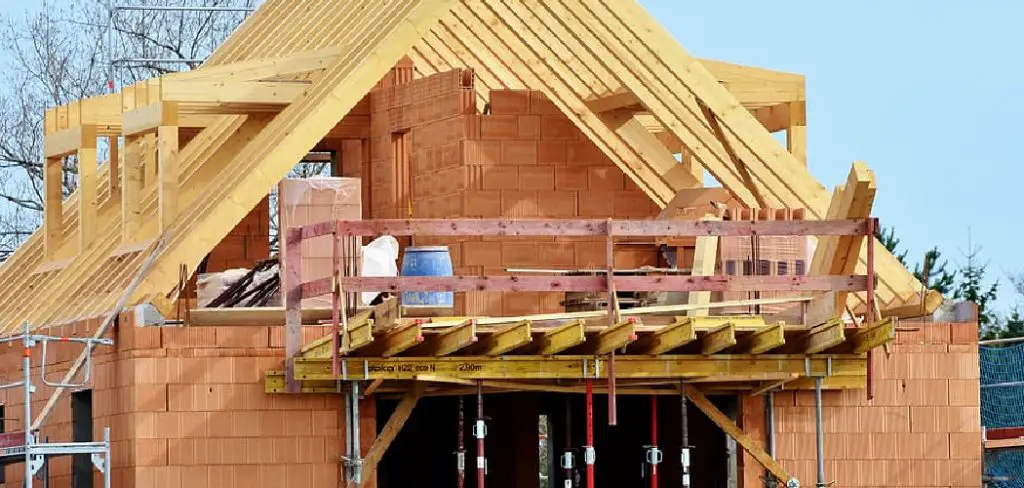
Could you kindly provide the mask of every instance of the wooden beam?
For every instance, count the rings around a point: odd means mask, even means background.
[[[799,378],[800,374],[792,373],[794,374],[789,374],[784,377],[779,379],[762,381],[760,386],[751,392],[751,396],[761,395],[773,390],[780,389],[787,383],[788,383]]]
[[[718,252],[718,244],[719,238],[713,235],[696,237],[696,241],[691,276],[710,276],[715,274]],[[688,301],[689,304],[699,306],[710,303],[711,295],[710,291],[689,292]],[[709,312],[707,308],[700,307],[688,312],[687,315],[694,316],[706,316]],[[718,220],[715,216],[706,216],[703,220]]]
[[[873,172],[862,162],[855,162],[852,166],[845,185],[841,192],[835,193],[829,207],[827,218],[845,219],[870,216],[877,187]],[[811,264],[811,275],[826,275],[839,274],[846,270],[853,273],[857,266],[860,253],[865,241],[865,236],[820,237]],[[837,309],[842,309],[847,303],[848,293],[836,293]]]
[[[615,110],[644,110],[635,96],[627,90],[621,90],[612,92],[586,99],[586,103],[591,110],[597,113],[607,112]]]
[[[310,87],[311,83],[306,80],[290,82],[235,81],[194,79],[186,81],[164,81],[162,88],[163,101],[171,101],[190,106],[201,105],[224,106],[229,105],[238,106],[255,105],[259,106],[276,105],[287,105]]]
[[[635,319],[628,319],[609,327],[587,341],[587,348],[592,354],[599,355],[608,354],[615,350],[626,346],[637,339]]]
[[[98,207],[97,195],[98,191],[97,139],[95,126],[80,126],[82,140],[77,153],[79,177],[78,215],[79,252],[81,253],[92,244],[95,239],[99,226],[97,219]]]
[[[477,341],[475,320],[466,320],[462,324],[448,328],[442,332],[424,341],[422,345],[416,348],[415,352],[409,352],[412,354],[430,356],[443,356],[451,354],[459,350],[469,346]]]
[[[156,102],[140,108],[126,110],[123,115],[122,134],[126,136],[130,136],[157,131],[160,126],[179,126],[179,111],[177,102]]]
[[[801,101],[806,98],[805,87],[805,76],[800,74],[784,72],[746,65],[742,65],[704,58],[698,58],[699,62],[733,95],[746,107],[755,107],[790,102]]]
[[[250,81],[281,77],[314,71],[321,71],[326,69],[337,60],[345,50],[339,46],[331,46],[326,48],[310,51],[290,54],[282,57],[264,58],[259,58],[214,66],[204,65],[194,70],[171,74],[163,76],[165,88],[168,83],[197,80],[209,81],[213,80],[228,81]]]
[[[158,157],[158,138],[155,132],[141,134],[142,144],[142,154],[143,189],[146,194],[158,191],[159,182]]]
[[[44,157],[49,158],[57,158],[75,154],[87,138],[87,134],[92,134],[94,139],[96,132],[95,126],[90,126],[91,129],[81,126],[77,126],[54,133],[44,135]]]
[[[362,471],[361,482],[357,484],[353,481],[347,483],[346,488],[361,488],[367,486],[372,478],[382,457],[405,424],[424,392],[425,384],[420,382],[415,382],[405,394],[386,424],[371,445],[366,457],[362,459]]]
[[[420,344],[424,341],[420,322],[411,322],[411,323],[394,327],[367,347],[364,353],[368,355],[377,355],[383,357],[389,357],[394,356],[408,349]]]
[[[798,101],[788,103],[787,149],[797,161],[801,162],[806,168],[807,164],[807,134],[806,111],[806,102],[802,101]]]
[[[750,354],[762,354],[771,350],[785,345],[784,329],[784,325],[779,323],[765,327],[757,331],[745,338],[745,342]]]
[[[684,383],[683,387],[686,397],[711,420],[728,435],[732,438],[759,463],[775,476],[779,480],[787,483],[794,478],[769,455],[765,451],[758,443],[739,428],[728,416],[723,413],[701,392],[695,386]]]
[[[852,346],[852,353],[864,353],[874,348],[890,342],[894,340],[896,335],[895,328],[896,319],[891,316],[880,321],[858,329],[849,340]]]
[[[363,310],[348,319],[349,332],[350,336],[349,342],[349,346],[352,351],[359,348],[353,347],[352,342],[357,340],[362,343],[359,347],[364,346],[373,340],[372,331],[372,322],[370,319],[372,315],[372,310]],[[310,358],[332,358],[331,348],[333,343],[333,339],[330,333],[300,348],[299,356]],[[368,332],[369,340],[364,337]],[[368,328],[367,332],[362,331]]]
[[[522,320],[504,327],[496,331],[482,339],[477,346],[474,346],[473,353],[488,356],[499,356],[526,345],[532,342],[531,327],[531,321],[527,320]]]
[[[177,126],[160,126],[157,133],[158,143],[158,162],[157,166],[158,178],[158,227],[160,234],[171,228],[179,212],[179,180],[181,171],[179,157],[179,131]]]
[[[108,161],[108,189],[111,196],[117,195],[119,193],[121,178],[119,173],[122,163],[120,159],[119,140],[117,136],[107,136],[109,156]]]
[[[584,329],[585,321],[580,320],[571,322],[546,332],[539,342],[540,345],[536,354],[544,356],[552,355],[583,343],[586,341]]]
[[[63,243],[63,159],[59,157],[52,158],[48,157],[45,159],[44,178],[44,214],[43,218],[44,240],[44,249],[47,260],[54,260],[60,247]]]
[[[803,352],[807,354],[818,354],[845,342],[845,333],[843,320],[839,318],[833,318],[823,324],[816,326],[809,331],[802,337],[803,345]]]
[[[602,276],[542,276],[515,275],[511,276],[369,277],[341,277],[342,286],[347,290],[400,292],[407,291],[434,291],[443,289],[453,291],[607,291],[607,279]],[[864,291],[868,282],[865,276],[848,275],[824,276],[738,276],[723,275],[706,276],[665,275],[652,277],[646,276],[613,276],[615,290],[626,291],[821,291],[831,290]],[[330,279],[321,279],[302,284],[303,296],[308,298],[327,294],[330,290]]]
[[[142,225],[141,213],[142,193],[144,183],[143,166],[143,142],[140,136],[125,136],[124,154],[121,174],[122,180],[121,186],[122,190],[121,206],[122,242],[127,243],[134,242],[137,233]]]
[[[643,347],[640,352],[643,354],[656,355],[664,354],[696,340],[696,336],[693,321],[686,317],[676,317],[673,323],[662,328],[649,336],[644,341]]]
[[[597,363],[597,368],[587,370],[587,375],[597,378],[606,378],[608,374],[608,356],[579,355],[547,355],[463,356],[421,357],[415,356],[379,357],[364,351],[360,357],[347,356],[341,359],[346,365],[349,380],[371,380],[379,378],[390,380],[411,380],[426,374],[457,378],[461,380],[496,379],[540,380],[566,379],[577,380],[583,377],[583,360],[587,359],[588,367]],[[749,375],[792,373],[805,375],[809,364],[812,374],[825,374],[831,360],[833,377],[862,377],[866,374],[867,364],[862,354],[839,354],[825,356],[808,356],[803,354],[739,355],[721,354],[706,356],[695,354],[681,354],[654,356],[629,354],[616,355],[615,376],[625,379],[684,379],[718,377],[729,378],[743,373]],[[295,359],[295,374],[298,379],[311,381],[338,379],[332,374],[330,358],[300,358]]]
[[[737,344],[735,329],[735,324],[728,322],[706,333],[702,339],[701,348],[701,354],[708,355],[714,354]]]

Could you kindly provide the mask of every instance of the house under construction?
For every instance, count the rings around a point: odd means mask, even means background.
[[[803,76],[693,57],[634,0],[266,0],[202,66],[47,110],[45,121],[45,224],[0,269],[0,320],[11,348],[1,354],[4,480],[14,486],[30,475],[49,486],[184,487],[464,486],[469,487],[754,486],[981,487],[982,457],[976,316],[966,306],[935,315],[943,303],[875,240],[875,178],[865,163],[853,163],[846,181],[829,191],[806,168],[806,93]],[[79,160],[78,191],[62,199],[62,158]],[[287,178],[297,164],[326,161],[330,178]],[[384,256],[402,272],[369,271],[369,256]],[[109,145],[110,159],[97,162],[97,148]],[[722,187],[705,188],[705,169]]]

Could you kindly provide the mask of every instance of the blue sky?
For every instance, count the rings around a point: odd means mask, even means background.
[[[879,185],[874,212],[884,225],[894,225],[911,262],[917,262],[927,248],[936,244],[951,261],[962,262],[970,233],[989,265],[989,275],[1001,281],[1000,309],[1008,308],[1015,300],[1005,274],[1024,270],[1024,256],[1013,243],[1024,237],[1014,213],[1024,202],[1020,151],[1014,144],[1024,126],[1017,121],[1024,112],[1024,67],[1019,66],[1024,46],[1024,2],[993,0],[982,2],[953,2],[946,0],[923,2],[870,0],[855,2],[824,2],[797,0],[787,2],[639,0],[694,55],[800,73],[807,75],[809,163],[812,172],[828,189],[843,181],[853,160],[865,160],[874,171]],[[0,13],[20,13],[31,3],[0,0]]]
[[[1024,203],[1022,156],[1014,142],[1020,140],[1020,117],[1024,112],[1024,68],[1020,64],[1024,42],[1024,2],[1007,1],[965,2],[936,1],[926,2],[895,1],[823,2],[804,0],[784,2],[685,2],[685,9],[678,0],[639,0],[693,55],[800,73],[807,75],[809,167],[814,175],[828,188],[844,181],[852,160],[864,160],[874,170],[878,185],[874,213],[883,225],[894,225],[911,262],[919,261],[925,250],[935,244],[952,261],[963,262],[969,234],[989,264],[989,276],[1000,279],[1002,290],[999,306],[1005,309],[1015,301],[1005,273],[1024,271],[1024,255],[1014,242],[1024,238],[1016,212]]]

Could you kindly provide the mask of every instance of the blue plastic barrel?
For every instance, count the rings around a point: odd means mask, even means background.
[[[453,267],[449,250],[446,246],[421,246],[419,247],[406,247],[404,253],[401,272],[402,276],[453,276]],[[403,291],[401,295],[402,305],[408,307],[425,307],[450,308],[454,306],[454,292]]]

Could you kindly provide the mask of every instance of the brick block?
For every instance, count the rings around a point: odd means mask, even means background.
[[[485,166],[479,168],[482,174],[482,190],[515,190],[519,189],[519,168],[514,166],[498,165],[493,166]]]
[[[586,168],[574,167],[557,167],[554,172],[555,184],[555,188],[559,190],[588,190],[588,173]]]
[[[551,102],[543,92],[535,91],[531,91],[530,109],[532,114],[562,114],[559,108]]]
[[[595,267],[605,268],[607,266],[606,249],[605,243],[601,242],[574,242],[575,250],[575,257],[576,267],[580,268]]]
[[[946,323],[927,323],[922,325],[922,329],[925,334],[925,342],[929,344],[939,344],[946,345],[950,344],[950,324]]]
[[[546,191],[542,190],[537,192],[538,198],[539,216],[549,218],[569,218],[577,216],[577,192],[571,191]]]
[[[950,459],[959,460],[967,460],[980,459],[982,455],[982,436],[980,430],[975,432],[953,433],[949,433],[949,451]]]
[[[575,266],[575,248],[573,242],[555,242],[551,243],[540,243],[536,244],[539,256],[539,264],[546,267],[569,268]]]
[[[541,166],[524,166],[519,168],[519,175],[518,188],[524,190],[553,190],[555,185],[554,176],[554,166]],[[513,188],[493,188],[496,189],[515,189]],[[503,166],[503,168],[508,168],[508,166]]]
[[[636,269],[645,266],[652,266],[656,267],[658,264],[658,255],[657,251],[653,246],[639,249],[632,247],[617,249],[614,254],[614,258],[615,268],[628,269]]]
[[[612,164],[598,148],[593,143],[588,140],[582,140],[580,141],[571,141],[566,143],[566,160],[568,165],[587,166],[600,166]]]
[[[499,141],[462,141],[462,146],[463,154],[462,159],[465,164],[470,165],[481,165],[500,164],[501,148]]]
[[[216,346],[220,347],[243,348],[251,347],[254,348],[262,348],[269,347],[269,327],[229,326],[231,327],[215,327]]]
[[[501,140],[501,159],[503,164],[524,165],[533,165],[537,164],[538,158],[537,145],[537,141]]]
[[[529,242],[501,242],[501,264],[505,266],[536,266],[540,264],[540,260],[538,244]]]
[[[501,247],[501,242],[485,241],[480,241],[476,242],[469,242],[463,243],[464,252],[463,257],[463,264],[466,266],[493,266],[502,262]]]
[[[161,341],[163,348],[168,349],[180,348],[189,349],[214,346],[216,342],[215,328],[209,327],[165,327],[160,329],[162,334]]]
[[[542,140],[537,143],[538,164],[565,165],[567,160],[566,150],[567,144],[565,141],[552,141]]]
[[[538,194],[536,191],[501,191],[501,202],[502,216],[509,218],[528,218],[539,216],[538,200],[537,198]]]
[[[520,315],[528,315],[536,313],[539,308],[540,304],[538,293],[532,292],[518,292],[516,293],[504,293],[502,298],[503,302],[503,314],[511,316]]]
[[[965,380],[953,379],[948,381],[948,405],[955,406],[965,406],[976,407],[980,406],[980,388],[978,380]]]
[[[527,140],[538,140],[541,136],[541,118],[537,115],[520,115],[518,121],[518,139]]]
[[[510,140],[515,139],[518,135],[518,117],[514,115],[489,115],[480,117],[480,135],[482,140]]]
[[[505,115],[526,114],[530,113],[530,107],[531,95],[529,90],[492,90],[490,93],[490,101],[491,113],[497,115]]]
[[[615,194],[611,191],[599,191],[593,190],[579,192],[579,208],[578,213],[580,217],[611,217],[615,216]]]
[[[948,325],[950,326],[950,344],[976,344],[978,340],[978,328],[976,323],[953,323]]]
[[[560,114],[558,115],[545,115],[541,117],[541,138],[547,140],[560,140],[573,141],[581,139],[581,133],[574,123],[564,116]]]
[[[588,176],[589,174],[588,185],[591,190],[623,190],[625,187],[625,176],[621,170],[613,166],[593,166],[588,168]]]
[[[907,380],[903,382],[904,388],[904,399],[907,405],[918,405],[941,406],[947,405],[949,396],[947,380]]]
[[[463,213],[465,217],[495,218],[502,216],[502,200],[500,191],[475,191],[471,190],[465,192],[463,196]]]
[[[637,191],[624,190],[615,192],[614,209],[614,215],[618,218],[639,218],[648,217],[653,214],[651,200],[643,192]]]

